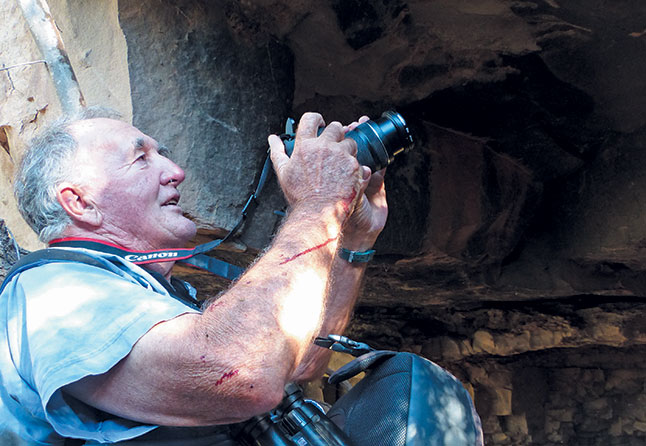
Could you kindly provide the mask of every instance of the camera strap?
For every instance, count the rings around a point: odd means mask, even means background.
[[[212,245],[211,250],[223,241],[218,240],[193,248],[187,248],[145,251],[137,251],[126,249],[117,245],[102,241],[85,238],[65,238],[54,240],[48,245],[52,248],[81,248],[99,251],[119,256],[139,266],[159,262],[182,262],[206,270],[233,281],[242,274],[243,269],[235,265],[202,254],[205,245]]]

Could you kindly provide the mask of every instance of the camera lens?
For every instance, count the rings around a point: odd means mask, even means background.
[[[382,169],[392,162],[395,156],[412,148],[414,143],[412,136],[404,119],[400,114],[394,111],[385,111],[379,119],[365,122],[352,131],[347,133],[345,136],[356,140],[358,152],[357,157],[359,164],[370,167],[373,172]]]
[[[357,158],[360,164],[368,167],[374,172],[382,169],[392,162],[396,156],[411,149],[414,143],[412,135],[402,115],[394,111],[385,111],[379,119],[366,121],[346,134],[346,138],[352,138],[357,144]],[[294,147],[294,133],[280,135],[286,147],[286,154],[290,157]],[[324,130],[320,129],[319,134]]]

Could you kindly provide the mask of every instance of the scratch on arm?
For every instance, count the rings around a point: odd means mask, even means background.
[[[337,240],[337,237],[333,237],[322,243],[313,247],[309,248],[290,257],[282,261],[279,265],[283,265],[290,262],[299,257],[303,255],[307,254],[323,247],[336,240]]]
[[[217,386],[221,385],[224,382],[229,379],[238,374],[239,370],[237,369],[232,371],[224,373],[215,383],[214,385]]]

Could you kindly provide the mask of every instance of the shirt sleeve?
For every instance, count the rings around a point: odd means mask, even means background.
[[[193,310],[158,289],[139,276],[129,276],[78,263],[50,263],[21,273],[15,297],[21,301],[22,332],[14,344],[20,346],[19,373],[40,396],[45,417],[58,433],[65,436],[108,442],[120,441],[141,435],[157,427],[127,420],[101,412],[62,393],[60,389],[87,376],[101,374],[109,370],[129,353],[137,340],[156,324]]]

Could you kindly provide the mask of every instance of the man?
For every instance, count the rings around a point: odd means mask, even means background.
[[[356,300],[365,263],[350,263],[338,256],[338,250],[369,251],[386,222],[387,210],[382,172],[373,173],[356,162],[356,144],[343,136],[350,129],[334,121],[317,137],[317,129],[326,125],[319,114],[306,113],[299,122],[294,152],[288,158],[277,135],[268,137],[275,172],[290,207],[286,221],[263,256],[223,295],[199,312],[170,297],[172,262],[150,263],[144,269],[100,248],[105,245],[138,252],[183,247],[195,234],[195,225],[182,214],[177,187],[184,179],[184,172],[166,156],[166,149],[131,125],[90,110],[83,116],[62,122],[35,140],[21,164],[15,187],[22,215],[45,243],[62,239],[91,240],[97,249],[76,249],[106,264],[103,268],[76,262],[48,263],[23,271],[9,282],[0,296],[0,323],[7,328],[0,333],[0,445],[63,444],[66,438],[78,438],[93,443],[111,443],[154,436],[157,426],[197,427],[233,423],[270,410],[280,402],[286,382],[305,381],[321,375],[328,361],[328,351],[312,345],[314,336],[343,332]],[[212,445],[218,430],[179,430],[167,435],[203,435]]]

